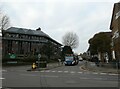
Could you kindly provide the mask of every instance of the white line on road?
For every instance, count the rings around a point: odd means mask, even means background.
[[[44,71],[39,71],[42,72],[46,72]]]
[[[44,71],[46,72],[50,72],[50,70],[46,70],[48,71]]]
[[[119,75],[117,74],[107,74],[110,75]]]
[[[68,71],[64,71],[64,73],[68,73]]]
[[[84,74],[90,74],[90,72],[84,72]]]
[[[105,75],[108,73],[101,73],[99,74]]]
[[[54,78],[58,78],[60,76],[51,76],[47,75],[43,75],[39,77],[49,77]]]
[[[92,79],[98,80],[102,80],[102,78],[94,78]]]
[[[0,72],[7,72],[7,70],[0,70]]]
[[[82,77],[79,79],[89,79],[91,78]]]
[[[81,74],[84,72],[77,72]]]
[[[60,73],[64,71],[58,71]]]
[[[72,73],[76,73],[73,71],[69,72]]]
[[[50,71],[53,72],[57,72],[55,71]]]
[[[93,72],[93,74],[97,74],[99,73]]]
[[[0,78],[0,80],[1,80],[6,78]]]
[[[40,72],[38,71],[33,71],[36,72]]]

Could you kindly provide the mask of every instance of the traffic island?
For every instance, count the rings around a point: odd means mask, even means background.
[[[62,65],[61,66],[59,65],[58,65],[57,61],[56,63],[49,63],[45,65],[43,62],[43,66],[42,64],[39,68],[37,67],[36,69],[32,70],[32,67],[26,71],[36,71],[49,70],[55,68],[61,67]]]

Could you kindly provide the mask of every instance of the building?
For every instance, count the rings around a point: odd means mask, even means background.
[[[111,21],[110,28],[112,31],[112,55],[113,59],[120,60],[120,2],[114,4],[112,16]]]
[[[0,52],[3,53],[1,52],[2,46],[2,36],[0,36]]]
[[[0,62],[2,58],[2,36],[0,36]]]
[[[19,55],[27,55],[33,53],[33,54],[38,53],[43,54],[47,56],[47,53],[45,53],[49,51],[49,50],[53,53],[49,56],[58,57],[60,54],[62,44],[59,43],[53,39],[48,35],[46,34],[42,31],[41,32],[41,28],[39,28],[35,30],[21,28],[13,27],[8,28],[10,29],[4,30],[2,32],[2,45],[3,43],[2,47],[3,49],[2,51],[3,59],[7,54],[12,53]],[[52,50],[52,51],[50,50],[51,48]]]

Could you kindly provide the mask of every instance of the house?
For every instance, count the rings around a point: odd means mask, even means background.
[[[116,3],[115,2],[113,9],[111,21],[110,28],[112,31],[112,44],[111,42],[112,46],[112,58],[118,60],[120,60],[120,2]]]
[[[2,48],[3,59],[7,54],[12,53],[19,55],[27,55],[33,53],[33,54],[38,53],[46,55],[49,50],[50,50],[51,48],[53,53],[49,56],[57,57],[55,56],[60,56],[60,53],[62,44],[61,44],[53,39],[48,35],[42,31],[41,32],[41,28],[36,29],[36,30],[27,29],[23,28],[11,27],[6,30],[3,30],[2,33],[2,44],[3,44],[2,46],[3,50]]]

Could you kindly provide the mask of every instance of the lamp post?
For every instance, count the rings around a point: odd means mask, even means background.
[[[40,62],[41,54],[39,52],[38,57],[38,69],[40,66]]]

